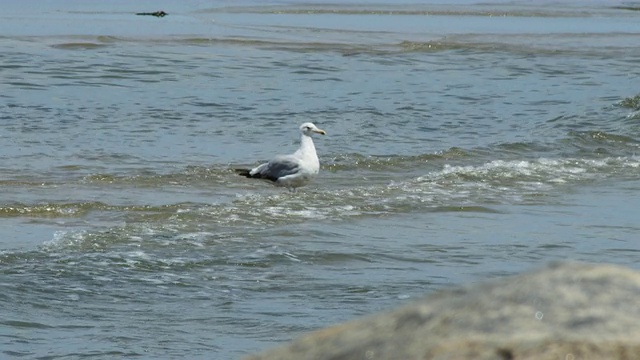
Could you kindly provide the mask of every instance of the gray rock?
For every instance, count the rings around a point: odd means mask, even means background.
[[[537,271],[453,290],[441,291],[416,302],[393,311],[349,322],[313,332],[287,345],[247,357],[246,360],[368,360],[379,359],[498,360],[547,359],[562,360],[595,359],[640,359],[640,273],[626,268],[609,265],[594,265],[566,263],[553,265]]]

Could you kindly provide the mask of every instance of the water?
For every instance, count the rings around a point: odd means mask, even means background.
[[[622,101],[638,94],[640,12],[615,7],[629,4],[610,2],[475,5],[471,0],[449,5],[395,5],[383,1],[312,6],[302,2],[154,2],[152,7],[121,1],[97,4],[65,1],[39,3],[39,8],[11,2],[0,16],[0,141],[0,184],[3,190],[0,205],[0,350],[3,358],[75,359],[79,358],[232,359],[291,339],[308,331],[403,304],[435,290],[517,273],[552,261],[568,259],[639,267],[640,247],[637,214],[640,197],[640,114]],[[232,170],[297,148],[297,125],[310,120],[329,133],[315,141],[323,166],[316,182],[294,194],[237,176]],[[162,10],[170,14],[166,18],[136,17],[134,12]]]

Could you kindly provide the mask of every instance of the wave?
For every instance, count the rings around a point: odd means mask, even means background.
[[[302,5],[288,4],[290,5],[234,6],[221,7],[202,10],[201,13],[224,13],[265,14],[314,15],[351,15],[374,16],[386,15],[397,16],[467,16],[490,17],[540,17],[544,18],[559,17],[579,17],[592,16],[602,11],[607,11],[607,8],[600,9],[593,7],[586,9],[582,7],[579,12],[574,9],[555,6],[546,7],[514,6],[502,6],[498,4],[487,4],[468,6],[423,5],[415,4],[408,5],[376,4],[362,4],[358,5],[340,4],[324,4]]]
[[[466,150],[458,147],[454,147],[446,150],[434,153],[415,155],[365,155],[356,153],[348,154],[342,154],[324,159],[323,169],[333,172],[344,171],[349,171],[358,169],[374,171],[378,171],[393,168],[412,167],[418,164],[424,164],[433,161],[455,161],[464,159],[468,159],[483,153],[481,150]]]
[[[630,145],[634,147],[640,146],[640,141],[630,136],[624,135],[614,134],[601,131],[571,131],[569,134],[570,137],[577,140],[589,142],[605,143],[612,143]]]
[[[248,241],[260,241],[282,227],[311,221],[332,222],[419,212],[444,212],[501,213],[501,205],[546,205],[561,201],[559,196],[569,187],[613,181],[637,181],[640,170],[640,156],[593,158],[544,158],[482,161],[476,164],[455,164],[447,160],[424,171],[421,175],[401,176],[382,182],[374,183],[352,178],[353,170],[342,169],[349,178],[348,183],[332,184],[330,176],[327,184],[295,193],[270,188],[254,191],[247,186],[259,187],[261,184],[238,185],[230,172],[226,188],[232,188],[235,194],[231,199],[218,203],[200,202],[178,203],[153,206],[142,204],[128,206],[107,204],[102,202],[76,202],[29,205],[21,203],[0,207],[0,217],[14,217],[59,218],[95,216],[95,213],[109,213],[110,222],[85,228],[79,227],[57,232],[39,248],[46,253],[75,252],[91,253],[107,251],[121,253],[122,261],[126,266],[163,268],[162,260],[154,260],[154,250],[188,248],[195,249],[205,246],[241,247]],[[5,252],[0,255],[0,262],[14,262],[26,257],[40,256],[37,252],[32,254]],[[178,256],[170,261],[181,261]],[[194,263],[185,266],[201,266]],[[312,232],[303,236],[313,236]]]
[[[500,53],[533,54],[551,56],[593,56],[598,57],[616,52],[627,53],[633,52],[625,38],[634,36],[634,34],[609,33],[609,34],[583,33],[578,35],[572,34],[563,34],[555,36],[562,46],[554,45],[553,37],[547,36],[542,41],[538,34],[520,34],[516,35],[500,34],[485,34],[481,35],[471,34],[451,35],[441,38],[422,41],[396,39],[401,35],[385,40],[354,42],[353,36],[348,43],[328,40],[310,42],[305,39],[296,40],[286,39],[270,39],[238,36],[228,37],[206,36],[208,37],[178,36],[167,38],[159,38],[111,37],[103,42],[104,36],[90,37],[83,41],[70,41],[45,38],[46,42],[54,42],[49,46],[62,50],[97,50],[122,43],[145,45],[187,45],[208,47],[224,45],[257,48],[282,51],[303,52],[326,52],[339,53],[345,56],[368,55],[388,55],[427,52],[472,51],[480,53]],[[566,46],[567,38],[575,38],[577,45],[573,47]],[[335,29],[336,34],[347,35],[353,31]],[[307,28],[298,28],[297,31],[317,32],[319,29]],[[609,43],[607,47],[595,45],[598,43]],[[592,44],[594,46],[586,46],[585,42]]]
[[[551,159],[543,158],[535,160],[514,160],[510,161],[494,160],[478,166],[457,166],[445,165],[441,171],[419,177],[417,182],[427,182],[448,184],[457,183],[467,183],[474,182],[480,184],[489,184],[503,186],[517,187],[524,184],[538,184],[542,186],[563,183],[575,183],[600,179],[609,179],[612,175],[624,177],[633,176],[640,167],[640,156],[629,157],[590,159],[569,158],[563,159]]]
[[[401,55],[412,53],[436,53],[456,51],[468,51],[480,53],[510,53],[528,55],[610,57],[615,53],[631,56],[638,53],[632,46],[638,38],[635,33],[613,31],[604,33],[586,31],[579,33],[555,33],[541,36],[537,33],[464,33],[430,34],[418,37],[411,33],[356,29],[346,29],[342,27],[328,28],[295,25],[249,26],[224,25],[236,29],[230,35],[207,34],[160,36],[147,36],[123,35],[117,36],[95,35],[70,35],[15,36],[7,39],[23,42],[42,43],[58,50],[77,51],[100,51],[106,48],[122,45],[145,46],[192,46],[207,47],[230,46],[282,51],[303,52],[336,53],[347,56],[370,55],[374,56]],[[318,32],[327,33],[323,38],[303,34],[317,34]],[[290,36],[291,32],[301,36]]]
[[[51,46],[54,48],[64,50],[88,50],[101,49],[110,45],[105,43],[89,42],[64,42],[62,43],[58,43]]]
[[[54,217],[78,217],[86,215],[89,211],[96,210],[107,210],[113,207],[101,202],[79,202],[77,203],[51,203],[31,205],[29,204],[18,203],[0,206],[0,217]]]
[[[438,164],[416,176],[400,171],[396,177],[380,182],[361,181],[358,177],[352,178],[354,172],[345,170],[348,179],[341,177],[335,180],[328,177],[327,184],[293,194],[279,189],[257,192],[245,192],[251,187],[259,187],[264,185],[255,182],[238,184],[230,172],[226,188],[236,192],[230,199],[213,204],[204,202],[181,203],[152,206],[141,204],[133,206],[109,205],[102,203],[79,203],[5,206],[0,211],[5,216],[81,216],[90,211],[112,211],[124,213],[128,223],[162,222],[167,220],[183,224],[196,224],[202,221],[220,226],[244,226],[269,225],[299,221],[337,219],[344,217],[400,212],[416,210],[414,205],[419,204],[421,208],[446,208],[450,206],[481,206],[488,198],[493,203],[512,203],[514,198],[545,193],[561,185],[573,186],[589,182],[636,179],[640,168],[640,157],[610,157],[599,159],[570,158],[558,159],[544,158],[525,160],[493,160],[475,165]],[[331,181],[341,182],[333,186]]]
[[[225,182],[229,174],[233,174],[233,169],[220,165],[211,167],[199,166],[187,166],[183,171],[175,173],[167,173],[163,174],[152,172],[130,175],[117,175],[106,173],[101,173],[86,175],[80,181],[87,184],[120,184],[125,185],[129,184],[146,187],[153,187],[169,185],[183,185],[196,184],[204,182],[211,185],[220,184]]]

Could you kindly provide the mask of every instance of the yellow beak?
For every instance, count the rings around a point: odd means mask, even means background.
[[[326,135],[326,132],[324,130],[318,129],[314,129],[313,132],[323,135]]]

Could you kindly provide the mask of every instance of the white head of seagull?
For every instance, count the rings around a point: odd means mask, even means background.
[[[307,136],[311,136],[313,134],[311,133],[316,133],[324,135],[326,135],[326,132],[316,127],[316,125],[310,122],[305,122],[307,123],[303,123],[300,127],[300,130],[303,134]]]
[[[236,169],[237,173],[248,178],[265,179],[273,182],[274,185],[279,186],[286,187],[292,190],[305,185],[311,181],[319,173],[319,161],[311,135],[314,133],[325,135],[325,131],[316,127],[313,123],[307,122],[300,125],[301,137],[300,146],[293,154],[285,155],[278,155],[268,162],[260,165],[252,169]]]

